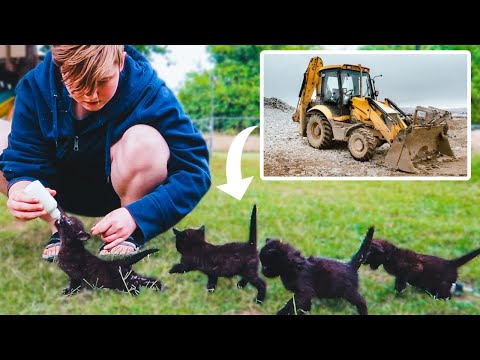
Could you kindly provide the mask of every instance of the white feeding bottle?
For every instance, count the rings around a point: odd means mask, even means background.
[[[57,207],[57,202],[39,180],[35,180],[28,185],[24,190],[24,192],[34,197],[40,201],[44,208],[51,217],[58,220],[61,216],[61,214]]]

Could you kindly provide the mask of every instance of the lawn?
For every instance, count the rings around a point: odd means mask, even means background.
[[[305,255],[316,255],[347,260],[355,253],[368,227],[375,224],[375,236],[389,239],[397,245],[421,252],[448,258],[454,258],[480,246],[480,229],[477,217],[480,212],[480,156],[474,156],[472,160],[472,179],[468,181],[261,181],[259,177],[259,153],[244,153],[242,164],[243,177],[256,176],[241,202],[218,190],[216,186],[225,183],[225,153],[214,153],[211,164],[213,179],[212,188],[192,213],[178,224],[178,228],[206,226],[207,241],[216,244],[247,240],[249,216],[253,203],[258,206],[259,247],[263,246],[265,237],[277,237],[292,244]],[[68,297],[61,295],[62,289],[67,286],[68,278],[56,265],[41,260],[41,251],[49,235],[48,229],[39,221],[24,223],[14,222],[5,207],[5,197],[0,202],[0,290],[0,314],[274,314],[292,295],[282,287],[280,279],[267,279],[267,300],[262,307],[253,302],[257,290],[249,285],[241,291],[236,288],[237,279],[220,278],[215,293],[209,294],[205,289],[207,279],[205,275],[195,272],[179,275],[168,275],[168,269],[181,258],[175,248],[173,232],[169,231],[152,240],[148,245],[161,250],[135,266],[138,273],[159,277],[167,286],[166,292],[156,293],[150,289],[143,289],[138,297],[109,290],[96,289]],[[410,286],[401,294],[396,294],[393,289],[394,279],[381,268],[375,272],[364,266],[360,270],[360,291],[367,301],[370,314],[480,314],[480,257],[460,268],[460,280],[478,290],[479,295],[470,293],[446,301],[436,300]],[[356,314],[355,308],[344,300],[315,300],[310,314]],[[97,251],[101,240],[93,239],[87,243],[90,251]],[[87,229],[96,221],[92,218],[84,218]]]

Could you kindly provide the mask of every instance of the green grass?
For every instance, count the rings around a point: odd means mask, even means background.
[[[225,153],[214,154],[211,164],[213,181],[211,189],[191,214],[178,224],[178,228],[206,226],[207,240],[215,245],[233,241],[245,241],[248,237],[248,222],[252,205],[256,202],[258,210],[259,247],[263,246],[265,237],[277,237],[289,242],[307,255],[312,254],[346,260],[354,254],[370,224],[376,226],[376,236],[390,239],[398,245],[447,258],[454,258],[480,246],[480,224],[477,217],[480,212],[480,157],[474,156],[472,162],[472,179],[468,181],[261,181],[259,177],[259,154],[244,154],[242,162],[243,177],[256,176],[241,202],[216,189],[217,185],[225,183]],[[5,207],[5,198],[0,203],[0,310],[1,314],[274,314],[292,295],[282,287],[280,279],[267,279],[267,299],[264,306],[254,305],[255,289],[249,285],[243,290],[236,289],[237,279],[219,279],[216,293],[208,294],[205,289],[207,277],[197,271],[181,275],[168,275],[168,269],[180,259],[174,244],[174,234],[169,231],[152,240],[148,245],[161,250],[135,266],[139,273],[159,277],[168,287],[166,292],[157,293],[150,289],[143,289],[138,297],[109,290],[86,291],[71,297],[62,296],[61,292],[68,282],[67,276],[56,265],[41,261],[42,249],[49,235],[48,229],[38,220],[23,224],[15,223]],[[396,294],[393,290],[394,279],[381,268],[375,272],[364,266],[360,270],[360,291],[367,300],[370,314],[480,314],[480,295],[468,294],[448,301],[436,300],[408,286],[402,294]],[[315,300],[310,314],[356,314],[355,308],[344,300]],[[460,280],[480,291],[480,257],[460,268]],[[96,252],[101,242],[95,239],[88,242],[88,249]],[[88,229],[96,219],[84,218]]]

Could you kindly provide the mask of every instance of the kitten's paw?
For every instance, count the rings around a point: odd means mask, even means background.
[[[237,283],[237,288],[241,289],[245,287],[248,283],[248,281],[243,278]]]
[[[167,290],[167,286],[165,284],[158,282],[153,285],[152,285],[155,290],[155,291],[162,292],[166,291]]]
[[[263,305],[264,304],[264,300],[263,300],[256,298],[255,299],[255,303],[259,305]]]
[[[73,289],[72,290],[69,286],[68,288],[66,288],[62,290],[62,294],[66,296],[70,296],[74,295],[80,291],[80,289],[79,288]]]
[[[215,288],[207,288],[207,292],[209,293],[213,293],[215,290]]]
[[[170,274],[179,273],[185,273],[185,271],[181,265],[182,264],[177,264],[173,266],[169,271]]]
[[[138,296],[140,293],[140,288],[133,284],[126,284],[126,288],[123,291],[127,292],[129,295],[134,296]]]

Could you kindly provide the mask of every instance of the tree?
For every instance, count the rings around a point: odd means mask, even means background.
[[[223,120],[215,122],[215,129],[223,131],[230,129],[237,131],[242,128],[258,124],[259,112],[260,70],[260,53],[264,50],[303,50],[319,48],[318,46],[274,45],[211,45],[206,48],[215,67],[211,70],[198,73],[192,72],[187,75],[185,84],[179,92],[178,97],[191,119],[205,119],[211,117],[211,102],[213,89],[214,107],[214,114],[216,119],[220,118]],[[237,117],[251,117],[255,119],[242,122],[238,121]],[[205,131],[206,127],[201,125],[200,129]]]
[[[480,48],[476,45],[421,45],[420,50],[468,50],[471,54],[471,103],[472,123],[480,123]],[[411,50],[415,49],[415,45],[370,45],[362,47],[362,49],[369,50],[375,49],[376,50]],[[440,77],[443,71],[448,71],[448,69],[439,69],[439,75]],[[444,85],[448,87],[448,84]]]
[[[132,45],[138,50],[146,57],[150,60],[152,60],[152,56],[154,53],[157,54],[166,54],[168,51],[167,46],[153,45]]]

